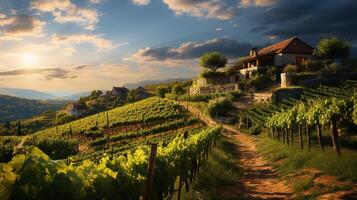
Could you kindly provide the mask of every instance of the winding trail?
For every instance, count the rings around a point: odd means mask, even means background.
[[[227,187],[217,188],[218,192],[226,199],[266,199],[270,200],[281,199],[293,199],[292,197],[293,193],[291,188],[287,185],[285,181],[280,180],[276,174],[274,173],[272,165],[257,152],[256,147],[257,142],[255,138],[251,136],[242,133],[234,127],[226,124],[221,124],[225,130],[224,136],[238,141],[235,144],[238,150],[239,158],[236,163],[242,168],[244,173],[241,178],[236,184]],[[194,115],[200,118],[201,120],[210,125],[218,125],[219,123],[206,115],[202,115],[199,109],[188,105],[184,103],[180,103],[184,106]]]

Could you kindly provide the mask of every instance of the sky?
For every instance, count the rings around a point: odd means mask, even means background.
[[[204,53],[211,51],[219,51],[226,55],[231,62],[246,54],[251,47],[261,47],[296,35],[314,47],[320,38],[334,36],[342,38],[351,43],[354,53],[357,46],[357,0],[194,0],[0,0],[0,87],[10,87],[41,90],[54,93],[58,92],[78,92],[96,89],[110,89],[114,85],[119,86],[145,80],[161,80],[173,78],[191,78],[199,73],[198,57]]]

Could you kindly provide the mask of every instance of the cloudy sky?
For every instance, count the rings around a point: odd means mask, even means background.
[[[202,0],[0,0],[0,87],[10,87],[34,89],[45,91],[69,91],[76,92],[97,89],[108,89],[116,85],[146,80],[187,77],[194,77],[200,70],[196,59],[203,53],[209,51],[221,51],[232,60],[246,54],[248,49],[254,46],[263,46],[293,36],[297,36],[314,46],[321,37],[336,36],[349,40],[355,49],[357,45],[357,0]]]

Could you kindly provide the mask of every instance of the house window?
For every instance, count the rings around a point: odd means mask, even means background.
[[[305,57],[296,57],[296,65],[301,66],[302,66],[306,64],[307,58]]]

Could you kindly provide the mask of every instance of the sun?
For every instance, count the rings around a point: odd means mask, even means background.
[[[34,55],[30,53],[26,53],[22,55],[22,60],[23,64],[27,66],[31,66],[37,64],[38,60],[38,56]]]

